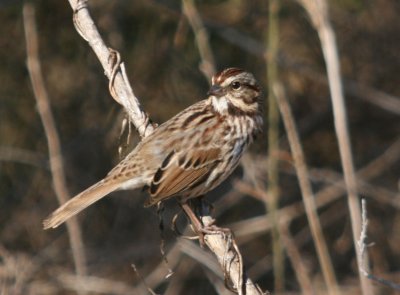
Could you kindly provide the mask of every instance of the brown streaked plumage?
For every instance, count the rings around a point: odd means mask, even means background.
[[[100,181],[79,194],[67,202],[51,214],[44,222],[44,229],[55,228],[76,214],[113,191],[124,189],[133,189],[147,186],[150,196],[145,205],[150,206],[172,197],[178,197],[182,203],[189,199],[203,195],[217,186],[230,175],[237,165],[245,149],[261,129],[262,125],[262,118],[260,112],[260,89],[252,74],[237,68],[229,68],[217,74],[212,79],[212,85],[207,99],[198,102],[184,110],[157,128],[151,135],[146,138]]]

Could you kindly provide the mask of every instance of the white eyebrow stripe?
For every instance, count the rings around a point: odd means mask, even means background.
[[[221,86],[225,87],[231,84],[232,81],[233,83],[233,80],[237,79],[237,76],[233,76],[231,77],[230,77],[226,79],[225,80],[221,85]]]

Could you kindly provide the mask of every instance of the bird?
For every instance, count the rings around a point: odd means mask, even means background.
[[[196,102],[156,128],[154,132],[145,138],[101,180],[75,196],[62,205],[43,221],[44,229],[55,228],[97,201],[114,191],[131,189],[146,188],[149,194],[144,206],[149,207],[174,197],[182,204],[186,204],[190,199],[202,196],[216,187],[230,175],[237,166],[241,157],[248,146],[262,130],[263,125],[261,95],[261,89],[254,76],[250,73],[238,68],[227,68],[212,77],[211,86],[205,99]]]

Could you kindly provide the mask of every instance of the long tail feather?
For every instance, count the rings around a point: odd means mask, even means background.
[[[117,189],[121,185],[118,183],[112,184],[106,183],[102,180],[77,195],[64,204],[51,214],[43,223],[44,229],[55,228],[63,223],[70,218],[86,208],[95,202],[99,200],[111,192]]]

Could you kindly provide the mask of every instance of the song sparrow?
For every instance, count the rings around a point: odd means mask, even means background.
[[[44,222],[44,229],[55,228],[93,203],[114,191],[124,189],[133,189],[147,186],[150,196],[145,206],[150,206],[174,196],[178,198],[181,203],[185,203],[189,199],[203,195],[217,186],[230,175],[238,163],[245,149],[261,129],[263,123],[260,108],[260,89],[253,75],[238,68],[228,68],[212,77],[212,85],[208,93],[208,98],[200,101],[184,110],[160,126],[150,135],[142,140],[133,151],[128,154],[120,163],[109,172],[105,178],[74,197],[51,214]]]

